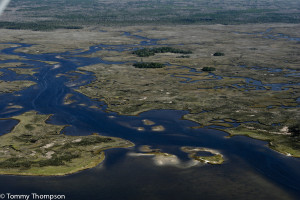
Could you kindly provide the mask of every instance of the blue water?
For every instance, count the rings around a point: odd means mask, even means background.
[[[32,76],[18,75],[9,70],[2,69],[3,75],[0,80],[29,80],[36,81],[36,85],[19,92],[0,95],[0,118],[8,118],[31,110],[35,110],[42,114],[54,114],[47,122],[54,124],[70,124],[63,132],[69,135],[88,135],[96,131],[103,135],[120,137],[131,141],[137,145],[133,148],[108,150],[106,160],[95,168],[64,177],[34,177],[12,176],[0,176],[1,193],[28,194],[33,192],[44,194],[64,194],[69,199],[187,199],[289,199],[297,199],[300,195],[300,160],[284,156],[266,147],[266,142],[256,140],[241,136],[238,136],[228,139],[225,132],[205,128],[201,129],[191,129],[199,124],[181,119],[188,111],[168,110],[154,110],[142,113],[138,116],[123,116],[107,111],[106,106],[103,102],[91,99],[73,90],[94,80],[93,73],[82,74],[71,72],[80,67],[99,63],[112,64],[118,64],[122,62],[106,61],[100,58],[87,58],[79,56],[92,53],[96,51],[122,51],[136,47],[137,45],[96,45],[91,47],[86,51],[79,50],[72,52],[40,54],[36,55],[14,52],[18,48],[31,46],[27,44],[18,44],[19,47],[9,48],[2,50],[1,54],[18,55],[29,60],[20,61],[36,68],[37,73]],[[220,150],[227,160],[223,165],[217,166],[208,165],[185,168],[173,166],[156,166],[150,157],[136,157],[128,156],[127,152],[137,152],[140,145],[150,145],[154,148],[160,148],[162,151],[176,155],[183,163],[189,160],[186,154],[180,151],[180,147],[185,146],[205,147]],[[163,125],[167,130],[162,132],[151,132],[151,126],[142,125],[142,119],[148,119],[153,121],[158,125]],[[17,123],[12,120],[0,120],[1,134],[7,133]],[[139,37],[143,41],[138,44],[139,48],[145,45],[155,45],[158,40]],[[71,99],[77,101],[69,105],[63,105],[64,96],[69,93],[74,95]],[[23,106],[19,109],[7,111],[6,107],[12,104]],[[59,63],[60,67],[56,68],[41,61],[54,61]],[[58,74],[69,73],[77,78],[73,79],[63,76],[56,78]],[[144,126],[146,130],[142,132],[135,130],[139,126]],[[0,63],[15,62],[19,60],[2,60]],[[138,37],[129,33],[124,33],[124,37]],[[249,79],[250,83],[260,85],[261,83]],[[99,109],[89,108],[89,106],[98,106]],[[88,106],[79,106],[83,103]],[[234,127],[237,122],[233,122]]]
[[[12,130],[14,126],[18,124],[18,121],[16,120],[8,119],[6,120],[0,120],[0,127],[1,127],[0,131],[0,135],[2,135],[8,133]]]

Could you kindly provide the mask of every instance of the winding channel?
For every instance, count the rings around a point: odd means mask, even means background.
[[[90,54],[97,51],[123,51],[130,49],[157,45],[157,39],[151,39],[126,32],[123,37],[135,37],[142,40],[139,44],[125,45],[93,45],[86,51],[79,50],[72,52],[37,54],[31,54],[16,52],[17,49],[32,46],[28,44],[16,43],[17,47],[7,48],[1,51],[2,54],[15,55],[25,58],[27,60],[1,60],[0,63],[20,62],[27,64],[37,72],[33,76],[19,75],[12,71],[1,68],[0,70],[3,74],[0,79],[8,81],[19,80],[30,80],[36,82],[36,85],[18,92],[0,95],[0,118],[2,119],[21,114],[30,110],[35,110],[43,114],[54,114],[47,123],[71,125],[64,130],[64,134],[75,135],[88,135],[96,131],[103,135],[120,137],[131,141],[137,145],[132,149],[117,149],[107,151],[107,159],[96,168],[65,177],[36,177],[0,176],[0,183],[4,192],[29,194],[33,192],[40,193],[65,194],[70,199],[86,199],[87,195],[91,199],[101,197],[105,199],[137,199],[146,194],[153,199],[167,199],[163,197],[178,199],[198,199],[200,195],[213,198],[232,199],[232,196],[249,199],[258,198],[263,199],[269,195],[280,196],[295,199],[300,196],[300,160],[298,159],[284,156],[266,147],[266,142],[256,140],[242,136],[237,136],[230,139],[226,139],[227,134],[221,131],[206,129],[191,129],[190,127],[198,125],[193,122],[181,119],[188,111],[164,110],[154,110],[143,113],[138,116],[121,116],[111,112],[106,112],[106,106],[103,102],[95,101],[73,90],[94,80],[93,74],[88,72],[84,74],[73,72],[79,67],[100,63],[111,64],[121,64],[122,62],[105,61],[98,57],[88,58],[79,56]],[[150,158],[142,158],[126,156],[128,152],[136,152],[141,145],[149,145],[175,155],[183,162],[188,162],[187,156],[180,151],[180,147],[185,146],[205,147],[219,150],[226,157],[226,162],[220,166],[195,166],[187,169],[173,166],[155,166]],[[148,119],[153,121],[158,125],[163,125],[167,130],[159,133],[151,131],[151,127],[146,127],[144,132],[137,131],[132,127],[143,126],[142,119]],[[15,120],[0,120],[1,134],[7,133],[16,124]],[[69,105],[63,105],[65,94],[72,93],[76,102]],[[6,110],[8,105],[19,105],[24,108]],[[261,82],[251,81],[258,89],[263,86]],[[56,76],[60,74],[67,74],[76,78],[75,79],[65,76]],[[55,65],[48,64],[44,61],[51,61],[59,63]],[[99,109],[89,108],[96,105]],[[280,88],[287,85],[279,85]],[[241,188],[236,190],[231,188]],[[173,191],[178,191],[175,195]]]

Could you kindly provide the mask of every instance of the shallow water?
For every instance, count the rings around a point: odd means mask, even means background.
[[[22,56],[28,59],[25,63],[36,67],[38,73],[30,77],[22,75],[17,75],[9,70],[0,70],[5,73],[0,78],[2,80],[36,80],[37,85],[13,94],[1,94],[0,99],[0,118],[6,118],[17,115],[30,110],[35,110],[43,114],[54,114],[47,123],[60,124],[69,124],[70,126],[64,129],[64,134],[75,135],[87,135],[97,131],[103,135],[120,137],[132,141],[137,146],[129,149],[115,149],[106,151],[106,160],[95,168],[64,177],[34,177],[12,176],[0,176],[1,192],[19,194],[29,194],[33,192],[41,194],[64,194],[69,199],[191,199],[294,199],[300,196],[300,180],[299,159],[284,156],[266,147],[267,143],[242,136],[236,136],[229,139],[225,132],[208,129],[191,129],[196,123],[180,119],[188,111],[164,110],[154,110],[142,113],[138,116],[120,116],[115,113],[105,111],[106,105],[102,102],[92,100],[85,96],[72,90],[93,80],[93,73],[82,74],[76,73],[70,74],[77,77],[73,80],[63,76],[56,78],[56,74],[63,74],[75,70],[79,67],[99,63],[113,64],[118,62],[110,62],[97,58],[85,58],[79,56],[106,49],[120,51],[130,48],[136,48],[136,44],[130,45],[95,45],[85,52],[80,51],[60,53],[34,55],[14,52],[17,48],[31,45],[18,43],[19,47],[3,49],[2,53]],[[212,148],[221,152],[225,156],[226,162],[221,165],[195,165],[190,162],[187,154],[179,149],[183,146],[190,146]],[[149,145],[168,153],[176,155],[178,162],[172,165],[166,161],[164,166],[155,164],[153,156],[133,156],[129,153],[136,153],[141,145]],[[162,132],[152,132],[150,126],[143,125],[142,119],[148,119],[167,128]],[[9,131],[14,125],[11,120],[0,120],[1,134]],[[155,45],[158,40],[153,40],[143,37],[138,38],[142,40],[138,45]],[[77,101],[68,105],[63,104],[64,96],[69,93],[73,94],[72,100]],[[11,104],[23,106],[23,108],[7,112],[6,107]],[[55,61],[60,64],[55,67],[40,61]],[[124,37],[139,37],[129,33],[124,33]],[[145,131],[140,132],[135,129],[140,126],[145,127]],[[15,62],[19,60],[7,60],[0,63]],[[89,108],[96,105],[99,109]]]

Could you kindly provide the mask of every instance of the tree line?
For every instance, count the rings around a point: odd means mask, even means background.
[[[133,54],[135,54],[140,57],[146,57],[153,56],[157,53],[169,53],[186,54],[190,54],[193,52],[188,50],[183,50],[170,47],[159,47],[157,48],[147,48],[141,49],[134,51],[133,50]]]

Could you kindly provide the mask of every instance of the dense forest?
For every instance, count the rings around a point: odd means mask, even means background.
[[[132,53],[135,54],[140,57],[147,57],[155,55],[157,53],[171,53],[186,54],[190,54],[193,52],[191,51],[183,50],[170,47],[161,47],[157,48],[146,48],[137,50]]]

